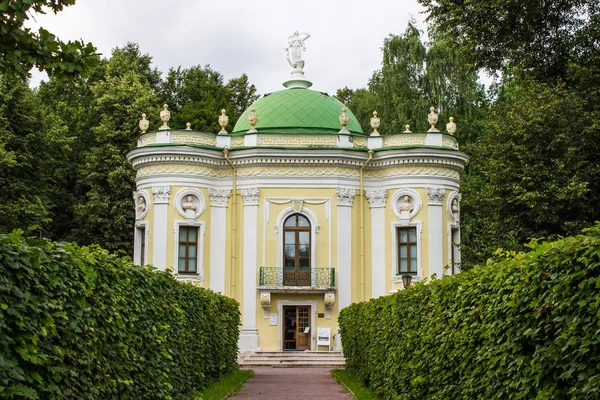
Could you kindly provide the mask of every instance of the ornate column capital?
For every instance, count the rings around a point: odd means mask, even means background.
[[[242,189],[241,192],[243,198],[244,204],[244,206],[257,205],[258,205],[259,195],[260,191],[259,188],[251,188],[249,189]]]
[[[337,188],[336,190],[338,206],[352,206],[354,197],[356,193],[357,192],[353,189],[343,188]]]
[[[154,204],[168,204],[169,202],[169,198],[171,190],[171,186],[156,186],[152,187],[152,192],[154,196]]]
[[[426,190],[428,198],[428,204],[431,205],[442,205],[445,193],[445,189],[441,188],[433,188],[427,187]]]
[[[369,202],[371,208],[385,207],[387,199],[387,190],[382,189],[380,190],[366,191],[366,195]]]
[[[217,189],[208,189],[211,207],[227,207],[228,199],[231,193],[231,190]]]

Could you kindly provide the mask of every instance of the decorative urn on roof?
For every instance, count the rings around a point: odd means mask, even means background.
[[[349,122],[349,117],[346,113],[347,109],[346,108],[342,108],[342,113],[339,117],[339,121],[342,126],[342,128],[339,133],[351,133],[347,130],[347,126]]]
[[[370,124],[373,129],[373,131],[371,134],[371,136],[380,136],[380,134],[377,129],[379,128],[380,124],[380,119],[378,116],[378,115],[377,111],[373,111],[373,116],[370,120]]]
[[[226,114],[226,110],[222,108],[221,113],[221,114],[218,119],[219,124],[221,128],[221,129],[219,132],[219,134],[226,134],[227,132],[225,129],[225,128],[228,124],[229,120],[229,118]]]
[[[146,118],[146,114],[144,113],[142,113],[142,119],[140,120],[138,125],[142,133],[146,133],[147,130],[149,126],[149,122]]]
[[[436,129],[435,125],[437,124],[438,120],[438,115],[435,111],[435,107],[432,106],[430,109],[431,112],[428,115],[428,121],[431,126],[428,132],[440,132]]]
[[[160,113],[160,117],[163,122],[163,125],[159,128],[162,129],[169,129],[168,125],[166,124],[169,122],[170,118],[170,111],[168,111],[168,106],[169,105],[165,104],[163,105],[163,109]]]
[[[249,133],[253,133],[257,132],[256,127],[255,127],[258,122],[258,117],[257,117],[255,109],[251,109],[251,112],[249,116],[248,117],[248,121],[251,126],[251,129],[247,132]]]
[[[446,126],[446,128],[449,134],[453,136],[456,131],[456,123],[454,123],[454,117],[452,116],[450,116],[449,121],[450,121]]]

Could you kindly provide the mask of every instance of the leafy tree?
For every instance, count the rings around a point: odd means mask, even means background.
[[[350,109],[356,117],[361,125],[363,132],[368,133],[372,131],[370,124],[370,119],[373,115],[373,111],[378,111],[379,104],[376,97],[367,89],[361,88],[355,90],[346,87],[337,90],[335,97]],[[385,133],[387,128],[386,123],[384,120],[379,132]]]
[[[31,226],[36,226],[45,234],[56,210],[57,199],[61,196],[61,188],[65,180],[65,172],[63,168],[71,151],[66,127],[63,121],[55,115],[42,112],[42,106],[25,82],[0,75],[0,188],[0,233],[5,233],[17,228],[26,229]]]
[[[570,63],[582,56],[582,49],[591,49],[584,43],[592,25],[598,26],[599,0],[532,0],[528,1],[512,0],[467,1],[461,0],[418,0],[427,10],[429,14],[428,19],[438,32],[444,32],[454,39],[459,48],[463,49],[470,60],[477,68],[485,68],[492,72],[501,71],[510,66],[517,66],[543,81],[565,76]]]
[[[161,98],[173,111],[171,124],[174,129],[183,128],[187,121],[191,123],[192,129],[199,131],[214,132],[219,132],[218,117],[221,109],[225,108],[233,125],[238,117],[258,98],[255,86],[249,83],[248,78],[245,74],[238,78],[232,79],[225,85],[223,76],[218,72],[211,69],[208,65],[204,67],[198,65],[185,70],[180,67],[170,69],[161,88]]]
[[[494,106],[487,117],[488,134],[471,148],[470,172],[465,177],[462,190],[464,194],[461,209],[463,213],[463,255],[468,267],[489,257],[496,248],[519,249],[528,239],[543,237],[554,238],[558,235],[570,235],[600,219],[600,209],[591,205],[600,204],[600,157],[597,152],[600,145],[600,119],[598,114],[587,112],[585,103],[577,93],[572,92],[564,85],[552,86],[540,83],[515,81],[505,87],[501,98]]]
[[[29,18],[32,12],[44,14],[47,7],[54,13],[61,11],[64,7],[75,4],[75,0],[1,0],[0,5],[0,73],[17,75],[25,78],[30,76],[29,72],[34,66],[41,70],[45,70],[49,76],[64,77],[71,77],[81,74],[85,74],[87,70],[97,64],[99,59],[94,46],[90,43],[85,44],[81,41],[62,42],[54,35],[41,27],[36,34],[29,28],[25,28],[24,24]]]
[[[92,128],[95,144],[85,152],[79,178],[87,187],[85,202],[76,205],[74,210],[77,227],[73,232],[81,243],[97,243],[111,250],[123,250],[131,252],[132,236],[131,231],[134,221],[134,207],[131,193],[135,188],[134,179],[136,175],[123,155],[129,150],[135,147],[139,132],[137,124],[142,112],[146,112],[154,126],[158,126],[157,117],[159,108],[157,99],[152,90],[150,81],[140,72],[138,63],[132,62],[132,55],[125,49],[114,49],[105,71],[104,79],[94,84],[91,88],[94,98],[91,112],[98,116],[98,124]]]

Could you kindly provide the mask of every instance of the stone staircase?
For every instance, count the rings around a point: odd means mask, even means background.
[[[238,363],[241,368],[264,367],[316,367],[345,368],[345,361],[341,351],[256,351],[239,356]]]

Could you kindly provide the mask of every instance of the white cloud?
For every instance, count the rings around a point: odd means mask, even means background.
[[[122,46],[128,41],[139,43],[142,51],[152,56],[155,64],[164,73],[171,67],[209,64],[228,79],[246,73],[261,93],[279,90],[290,71],[284,51],[289,36],[296,30],[311,33],[307,43],[305,74],[314,84],[313,88],[333,94],[336,89],[346,86],[354,88],[365,86],[374,70],[379,68],[381,61],[381,48],[384,38],[391,33],[403,33],[410,16],[416,17],[420,28],[425,29],[423,10],[414,0],[331,1],[321,0],[290,1],[284,0],[273,1],[263,0],[248,1],[236,0],[208,1],[179,0],[167,1],[145,0],[79,0],[74,6],[66,8],[57,15],[36,15],[37,23],[64,40],[81,40],[93,43],[103,55],[109,56],[112,48]],[[35,72],[32,83],[35,87],[42,75]]]

